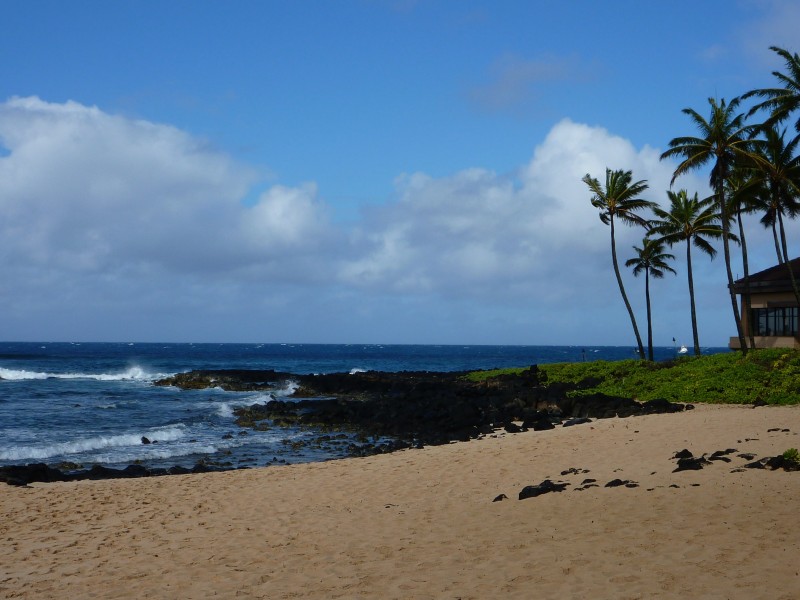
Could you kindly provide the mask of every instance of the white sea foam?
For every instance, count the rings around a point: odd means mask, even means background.
[[[269,393],[265,394],[260,394],[236,400],[227,401],[220,404],[217,409],[216,414],[223,418],[232,418],[234,409],[239,407],[250,406],[257,404],[266,404],[268,401],[276,399],[273,395]]]
[[[359,373],[364,373],[368,371],[366,369],[355,367],[357,368],[352,368],[349,373],[351,375]]]
[[[276,397],[285,397],[290,396],[298,389],[299,385],[298,381],[289,380],[285,382],[283,387],[275,389],[272,393]]]
[[[142,445],[142,437],[146,437],[152,441],[161,442],[167,442],[179,440],[184,437],[185,426],[181,424],[152,429],[141,432],[104,436],[96,436],[43,446],[19,446],[0,451],[0,460],[42,460],[56,456],[66,456],[106,449],[129,446]]]
[[[8,380],[33,380],[56,379],[74,380],[75,379],[84,379],[100,381],[151,381],[168,376],[166,374],[148,372],[137,366],[133,366],[124,371],[117,373],[101,373],[97,374],[87,373],[61,373],[39,372],[0,368],[0,378]]]
[[[150,381],[165,376],[165,374],[153,373],[148,372],[137,366],[133,366],[123,372],[115,374],[101,374],[94,376],[88,376],[95,379],[102,381],[128,380],[139,381]]]
[[[49,378],[51,375],[47,373],[41,373],[22,370],[17,370],[0,368],[0,378],[8,380],[22,380],[45,379]]]
[[[117,451],[112,453],[93,455],[91,461],[98,463],[113,463],[119,465],[131,464],[138,460],[162,460],[197,454],[211,455],[219,451],[218,447],[212,444],[194,443],[190,444],[172,445],[153,444],[139,447],[134,451]]]

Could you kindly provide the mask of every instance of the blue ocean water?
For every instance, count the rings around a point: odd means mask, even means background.
[[[234,425],[233,408],[285,397],[292,389],[279,389],[258,393],[233,393],[217,389],[189,391],[152,385],[156,379],[196,369],[270,369],[298,374],[342,372],[357,370],[406,371],[458,371],[589,360],[617,360],[637,357],[632,347],[367,345],[260,344],[54,343],[0,343],[0,465],[42,462],[53,465],[69,462],[88,468],[96,463],[117,468],[136,463],[151,467],[192,466],[203,460],[234,467],[326,460],[342,454],[304,444],[319,432],[278,428],[262,431],[244,430]],[[657,361],[675,357],[676,348],[656,348]],[[727,352],[726,348],[706,348],[704,353]],[[154,443],[142,443],[143,436]]]

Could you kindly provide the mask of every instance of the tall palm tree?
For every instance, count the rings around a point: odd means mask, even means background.
[[[650,292],[649,281],[651,276],[655,279],[662,279],[666,271],[676,274],[675,270],[667,264],[667,260],[674,260],[674,255],[664,252],[664,245],[662,241],[645,236],[641,247],[633,246],[636,256],[626,261],[626,267],[633,267],[633,275],[637,276],[644,272],[645,276],[645,287],[647,322],[648,360],[654,361]]]
[[[795,154],[800,144],[800,136],[796,137],[788,143],[785,142],[786,129],[779,130],[775,127],[763,127],[762,132],[765,139],[757,150],[760,159],[755,174],[755,180],[759,185],[760,205],[767,209],[760,222],[766,226],[771,226],[775,236],[777,226],[776,248],[780,263],[789,265],[788,245],[783,217],[794,218],[800,215],[800,155]],[[793,270],[788,268],[789,275],[796,300],[800,306],[800,289]]]
[[[725,234],[720,224],[720,216],[718,212],[715,199],[711,197],[700,201],[696,192],[692,198],[683,189],[678,192],[668,191],[667,194],[670,201],[670,207],[668,211],[658,207],[652,209],[658,219],[651,222],[653,235],[659,236],[658,240],[671,246],[686,241],[686,256],[694,350],[694,355],[700,355],[700,350],[695,303],[691,249],[692,245],[712,258],[716,255],[716,251],[711,245],[707,238],[714,239],[724,238]]]
[[[606,169],[605,186],[597,179],[588,174],[581,179],[589,188],[592,193],[591,204],[600,211],[599,217],[603,223],[610,226],[612,262],[620,292],[629,315],[636,339],[640,357],[643,361],[645,357],[643,345],[634,314],[625,291],[619,268],[616,249],[615,226],[615,218],[627,225],[639,225],[647,227],[647,220],[635,213],[639,211],[653,207],[654,203],[643,199],[639,196],[649,187],[645,180],[632,182],[632,171]]]
[[[767,110],[770,114],[764,125],[769,126],[779,123],[791,117],[793,113],[800,111],[800,56],[796,51],[793,55],[789,51],[773,45],[769,48],[785,60],[786,74],[773,70],[773,75],[784,87],[757,89],[742,95],[743,100],[754,96],[765,99],[750,110],[748,117],[760,110]],[[796,131],[800,132],[800,114],[794,124]]]
[[[784,260],[777,227],[778,223],[777,211],[780,209],[771,199],[768,194],[760,193],[752,200],[751,207],[752,212],[761,214],[760,223],[766,228],[770,228],[772,233],[778,263],[783,264]]]
[[[779,131],[774,127],[763,130],[765,141],[757,151],[761,159],[758,163],[763,185],[763,190],[774,213],[774,218],[777,222],[780,239],[781,252],[784,262],[788,261],[788,254],[785,230],[783,217],[795,218],[800,212],[800,154],[796,154],[800,141],[800,137],[795,137],[790,143],[785,143],[786,130]]]
[[[739,243],[741,251],[744,277],[744,287],[742,295],[744,315],[751,315],[751,294],[749,278],[749,262],[747,245],[742,215],[758,210],[758,197],[760,185],[760,180],[754,174],[754,169],[740,166],[735,167],[731,175],[725,183],[726,191],[728,198],[728,209],[727,214],[730,221],[737,223],[739,232]],[[748,331],[750,348],[755,348],[754,330],[751,326]]]
[[[710,184],[715,191],[717,208],[720,212],[725,263],[732,309],[742,352],[746,354],[747,350],[739,311],[733,286],[729,242],[729,225],[725,195],[725,183],[737,163],[756,162],[759,158],[753,154],[753,147],[758,145],[758,141],[750,137],[756,127],[744,124],[744,115],[735,113],[740,102],[738,98],[728,103],[723,99],[708,98],[711,117],[707,120],[691,108],[685,108],[682,112],[688,115],[699,131],[700,137],[679,137],[669,141],[670,148],[661,155],[661,159],[672,158],[683,158],[674,171],[672,182],[681,175],[711,163]]]

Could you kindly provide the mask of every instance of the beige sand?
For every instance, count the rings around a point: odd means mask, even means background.
[[[731,472],[746,461],[733,455],[733,463],[716,462],[699,471],[674,472],[673,453],[686,447],[697,454],[732,448],[766,457],[800,445],[800,407],[702,407],[687,413],[600,421],[546,432],[528,432],[370,458],[202,475],[0,488],[0,596],[15,598],[554,598],[800,598],[800,472],[753,470]],[[572,482],[566,491],[518,501],[519,490],[548,478]],[[641,487],[574,489],[588,476],[602,485],[615,478],[635,480]],[[590,473],[559,475],[569,468],[589,469]],[[492,503],[501,492],[510,500]]]

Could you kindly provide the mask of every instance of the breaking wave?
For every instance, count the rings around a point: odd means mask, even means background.
[[[232,418],[234,415],[233,410],[240,407],[251,406],[259,404],[265,404],[276,397],[269,393],[253,396],[249,396],[238,400],[227,401],[219,404],[216,413],[219,417],[226,418]]]
[[[101,373],[97,374],[87,373],[61,373],[39,372],[0,368],[0,378],[7,380],[15,380],[19,381],[26,380],[63,379],[69,380],[80,379],[102,381],[151,381],[168,376],[167,374],[159,373],[151,373],[137,366],[133,366],[124,371],[117,373]]]
[[[299,385],[298,381],[289,380],[285,382],[284,387],[277,388],[271,393],[276,397],[285,397],[290,396],[298,389]]]
[[[57,456],[68,456],[108,449],[130,446],[142,446],[142,437],[146,437],[152,442],[170,442],[178,440],[184,437],[185,425],[180,424],[166,427],[147,430],[142,432],[103,436],[96,436],[43,446],[19,446],[0,451],[0,460],[43,460]]]

